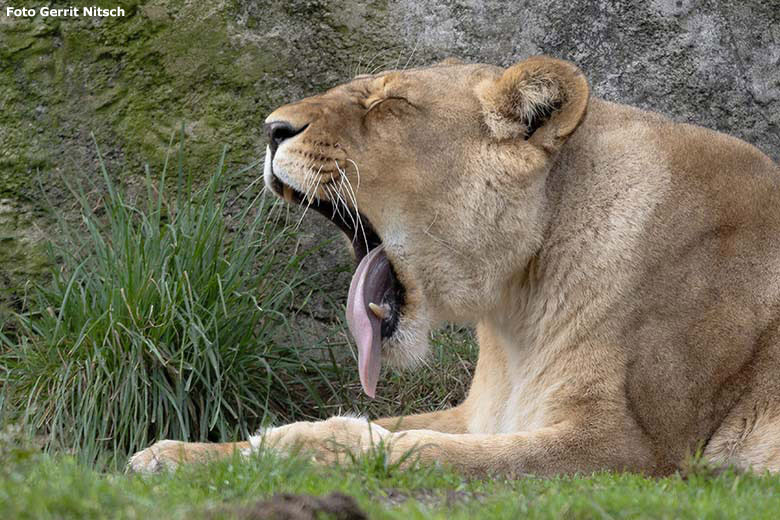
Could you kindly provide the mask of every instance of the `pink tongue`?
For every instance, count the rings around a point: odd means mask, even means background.
[[[349,329],[357,344],[358,352],[359,375],[364,392],[370,397],[374,398],[381,367],[381,320],[368,308],[369,302],[381,306],[383,296],[391,283],[390,264],[381,245],[371,251],[360,262],[352,278],[348,295],[346,316]]]

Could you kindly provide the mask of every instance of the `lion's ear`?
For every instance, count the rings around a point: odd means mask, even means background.
[[[497,80],[488,80],[479,84],[475,91],[481,102],[484,113],[485,122],[495,137],[500,140],[522,138],[552,151],[556,150],[577,127],[586,113],[590,88],[582,71],[572,63],[544,56],[526,59],[509,68]]]

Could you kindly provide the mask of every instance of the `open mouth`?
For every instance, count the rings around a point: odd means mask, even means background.
[[[343,203],[335,203],[315,197],[310,203],[301,192],[284,183],[272,172],[270,186],[275,193],[289,202],[297,204],[306,204],[335,224],[351,241],[358,264],[349,288],[346,315],[349,329],[357,344],[359,371],[362,386],[367,396],[374,397],[381,367],[381,347],[384,340],[394,334],[398,326],[400,310],[404,302],[404,289],[397,277],[394,268],[385,253],[381,239],[366,217]]]

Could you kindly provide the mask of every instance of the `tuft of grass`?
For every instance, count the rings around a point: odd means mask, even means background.
[[[47,447],[77,452],[83,460],[94,461],[109,453],[121,464],[127,454],[162,438],[221,441],[250,433],[264,421],[293,418],[306,396],[289,391],[291,384],[317,396],[317,385],[327,378],[321,365],[278,339],[284,335],[285,316],[296,288],[304,279],[300,270],[303,254],[289,255],[282,245],[291,239],[294,231],[280,224],[271,203],[260,196],[234,217],[228,216],[228,191],[225,187],[224,152],[215,172],[205,187],[193,190],[191,175],[185,175],[180,145],[175,183],[177,191],[167,195],[168,159],[158,180],[153,180],[147,167],[143,192],[132,201],[112,182],[98,151],[101,186],[88,179],[69,187],[78,204],[80,223],[59,217],[60,234],[49,249],[54,265],[51,286],[39,286],[30,294],[27,309],[13,319],[14,337],[0,333],[0,408],[6,417],[34,427]]]

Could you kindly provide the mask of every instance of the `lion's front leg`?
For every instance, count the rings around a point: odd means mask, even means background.
[[[631,431],[562,423],[558,425],[525,432],[498,434],[454,434],[425,430],[411,430],[394,433],[387,438],[387,443],[391,448],[391,460],[399,461],[411,452],[413,456],[408,460],[419,460],[422,464],[441,463],[449,465],[462,474],[481,477],[495,475],[514,477],[530,474],[538,476],[550,476],[562,474],[588,473],[601,470],[634,471],[647,471],[653,468],[653,450]]]
[[[379,444],[390,435],[389,431],[364,419],[349,417],[334,417],[325,421],[313,422],[300,422],[268,429],[253,437],[248,442],[224,443],[195,443],[167,440],[160,441],[148,448],[133,455],[128,462],[127,469],[132,472],[149,473],[173,469],[182,464],[196,462],[206,462],[231,456],[237,452],[242,455],[248,455],[254,450],[265,448],[273,449],[283,453],[297,453],[310,454],[316,462],[326,463],[346,461],[352,455],[358,455]]]
[[[197,443],[168,440],[162,440],[145,449],[134,454],[127,463],[127,472],[152,473],[164,470],[172,470],[182,464],[196,462],[206,462],[232,456],[236,452],[247,456],[252,450],[250,442],[208,443]]]

